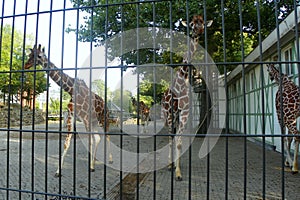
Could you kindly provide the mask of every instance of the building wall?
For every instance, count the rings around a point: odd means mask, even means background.
[[[270,81],[265,63],[263,66],[259,65],[250,65],[245,68],[245,78],[244,80],[240,73],[238,78],[236,78],[228,84],[228,98],[229,126],[230,130],[240,133],[244,133],[250,135],[254,135],[256,140],[262,140],[262,134],[273,136],[275,135],[275,137],[266,137],[266,143],[276,146],[276,150],[281,151],[281,138],[276,136],[281,134],[280,126],[277,119],[275,104],[275,96],[279,86]],[[281,61],[295,61],[297,56],[296,49],[297,51],[295,39],[290,41],[286,45],[281,48]],[[283,73],[288,74],[291,79],[298,85],[298,72],[296,64],[289,63],[291,64],[282,64],[281,67]],[[267,61],[266,62],[279,60],[276,52],[263,61]],[[264,117],[264,122],[265,128],[263,131],[263,115]],[[263,101],[263,95],[264,97],[264,104]]]

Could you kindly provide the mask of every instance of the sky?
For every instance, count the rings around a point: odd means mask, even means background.
[[[35,14],[38,12],[38,0],[28,0],[26,34],[32,34],[36,40],[38,44],[42,44],[45,48],[46,53],[50,52],[49,60],[59,68],[73,68],[77,65],[78,68],[84,66],[86,67],[90,65],[90,55],[92,55],[92,66],[105,66],[106,62],[108,67],[119,63],[115,60],[111,62],[105,58],[105,51],[104,47],[91,48],[91,44],[89,43],[78,42],[78,48],[77,61],[76,58],[76,36],[74,32],[66,33],[62,26],[65,24],[65,29],[70,26],[76,29],[77,17],[77,10],[67,10],[65,13],[65,23],[63,23],[63,12],[59,10],[64,8],[64,0],[52,0],[52,18],[50,14],[44,12],[51,10],[51,0],[40,0],[39,15]],[[16,6],[12,0],[0,0],[0,6],[1,10],[0,16],[4,17],[3,22],[12,26],[13,22],[14,9],[15,5],[15,15],[14,27],[18,30],[24,33],[26,4],[26,0],[16,0]],[[110,68],[108,71],[107,81],[108,86],[112,91],[118,88],[121,78],[120,69],[114,69]],[[92,80],[99,79],[105,80],[104,70],[92,70]],[[89,83],[90,75],[89,77],[90,72],[86,70],[77,70],[77,76]],[[79,17],[79,25],[84,23],[83,19],[84,13],[80,12]],[[75,70],[67,70],[64,72],[73,77],[75,76]],[[66,0],[66,9],[73,8],[69,0]],[[130,79],[134,78],[129,70],[125,75]],[[129,84],[130,86],[127,90],[134,90],[136,85]],[[58,87],[55,83],[51,82],[51,87]],[[3,1],[4,1],[4,14],[2,13]]]

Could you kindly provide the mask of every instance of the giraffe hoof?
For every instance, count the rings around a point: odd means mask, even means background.
[[[171,171],[176,169],[176,167],[171,164],[169,164],[168,167],[168,171]]]
[[[55,173],[55,175],[54,176],[58,178],[59,177],[61,177],[61,174],[59,173]]]
[[[293,175],[298,174],[298,171],[292,171],[292,173]]]
[[[113,161],[111,160],[110,159],[109,164],[113,164]]]
[[[182,181],[183,180],[181,176],[177,176],[175,180],[178,181]]]
[[[90,169],[90,172],[94,172],[96,170],[94,169]]]

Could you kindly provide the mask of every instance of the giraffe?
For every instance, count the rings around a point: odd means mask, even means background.
[[[146,127],[144,126],[148,126],[150,112],[150,108],[142,101],[141,101],[138,103],[134,97],[131,98],[132,104],[135,108],[137,113],[139,113],[139,117],[141,120],[141,124],[143,125],[144,129],[144,134],[146,131]]]
[[[286,137],[284,142],[284,146],[286,153],[285,167],[291,167],[293,175],[294,174],[298,173],[298,157],[299,143],[300,137],[298,136],[299,132],[297,129],[296,122],[297,119],[300,115],[300,92],[299,87],[284,74],[280,74],[279,70],[275,68],[274,64],[267,65],[267,70],[269,74],[271,81],[275,81],[279,86],[278,90],[276,94],[275,104],[276,104],[277,117],[281,127],[288,127],[288,134],[291,134],[295,136],[294,138],[295,144],[294,159],[292,159],[290,152],[291,145],[293,138],[291,137]],[[281,93],[282,95],[282,105],[281,102]]]
[[[103,128],[106,134],[109,130],[109,124],[108,119],[109,113],[107,108],[105,108],[105,103],[103,99],[96,94],[90,91],[90,90],[83,80],[73,78],[64,73],[55,66],[46,56],[44,48],[42,50],[40,45],[37,48],[36,44],[30,51],[29,57],[23,68],[28,69],[35,65],[41,65],[44,69],[48,70],[47,72],[52,79],[56,83],[72,97],[68,105],[67,125],[68,133],[64,145],[64,149],[63,153],[61,157],[61,167],[59,163],[55,175],[57,177],[61,176],[61,171],[64,161],[66,155],[69,148],[71,139],[73,134],[71,133],[72,129],[72,124],[74,113],[84,124],[85,128],[87,132],[97,132],[100,124]],[[94,172],[95,168],[95,163],[97,147],[100,142],[100,134],[93,134],[89,147],[91,159],[90,164],[90,171]],[[110,138],[107,134],[106,138],[108,142],[109,162],[112,163],[112,155],[110,151]]]
[[[182,145],[182,141],[181,136],[186,126],[189,114],[189,78],[190,68],[192,74],[196,75],[197,71],[196,69],[186,65],[180,67],[177,71],[174,77],[173,82],[169,87],[164,93],[162,99],[162,108],[165,120],[165,124],[167,125],[169,134],[175,133],[176,133],[175,142],[176,146],[175,163],[175,178],[178,182],[182,180],[182,176],[180,166],[180,158]],[[202,15],[194,15],[191,21],[188,25],[192,28],[192,36],[190,42],[190,47],[188,52],[184,55],[183,62],[185,64],[189,64],[191,59],[194,55],[197,49],[199,38],[204,31],[205,27],[210,27],[213,21],[211,20],[205,22]],[[171,171],[172,167],[172,157],[171,153],[173,148],[173,138],[169,136],[169,153],[168,160],[169,164],[168,167]],[[187,26],[187,22],[182,21],[183,26]],[[178,129],[177,133],[175,132],[177,128]]]

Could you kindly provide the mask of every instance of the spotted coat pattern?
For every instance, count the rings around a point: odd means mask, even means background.
[[[270,79],[279,85],[275,100],[277,115],[279,122],[282,127],[288,127],[288,134],[291,134],[295,136],[298,136],[298,131],[296,121],[300,114],[300,92],[299,87],[284,74],[281,74],[278,69],[277,70],[273,64],[267,66],[267,70],[269,74]],[[292,137],[286,137],[285,140],[285,147],[287,155],[287,159],[285,163],[288,166],[292,167],[293,174],[294,173],[298,172],[298,166],[297,159],[298,155],[299,137],[298,137],[294,137],[295,141],[295,148],[294,161],[292,161],[290,153],[290,149],[292,140]],[[283,115],[283,120],[282,118]]]
[[[150,108],[142,101],[141,101],[138,103],[136,99],[133,96],[132,99],[131,99],[133,107],[135,108],[137,113],[138,113],[141,120],[141,123],[143,126],[148,125],[150,113]],[[145,128],[144,131],[146,131]]]
[[[175,156],[175,180],[182,181],[182,176],[180,166],[180,159],[182,147],[182,139],[181,137],[186,127],[187,122],[189,115],[189,106],[190,96],[189,92],[192,81],[193,80],[189,80],[189,76],[194,77],[198,72],[193,67],[187,66],[181,66],[177,71],[172,82],[169,87],[164,93],[162,99],[162,110],[165,120],[165,124],[168,128],[168,134],[176,134],[175,141],[176,145],[175,146],[176,151]],[[183,64],[189,64],[194,55],[197,50],[199,38],[203,33],[205,28],[205,23],[203,17],[200,15],[194,15],[191,21],[188,25],[191,29],[192,33],[192,38],[189,44],[189,49],[186,53],[183,58]],[[173,146],[173,138],[169,136],[169,169],[173,168],[172,164],[173,160],[172,156]],[[209,20],[211,21],[206,22],[206,26],[209,27],[213,21]],[[186,22],[182,22],[183,25],[187,26]]]
[[[61,165],[59,165],[55,175],[60,177],[61,173],[61,169],[63,165],[64,158],[68,151],[73,133],[71,133],[73,122],[73,117],[74,115],[81,120],[84,124],[87,132],[99,132],[99,126],[103,127],[105,133],[109,131],[109,120],[108,122],[109,113],[108,109],[105,105],[104,100],[99,96],[91,91],[83,80],[73,78],[64,73],[59,69],[51,62],[46,57],[44,47],[42,50],[40,44],[37,48],[36,44],[31,51],[28,59],[23,68],[28,69],[35,65],[41,65],[45,70],[46,68],[52,80],[56,83],[72,97],[68,105],[68,109],[67,124],[68,133],[64,145],[64,151],[61,157]],[[90,170],[94,172],[94,167],[96,156],[96,150],[98,145],[100,141],[100,136],[97,134],[93,134],[92,142],[90,144],[90,149],[91,159]],[[106,137],[108,141],[108,146],[110,149],[110,139],[108,135]],[[112,156],[109,152],[109,162],[112,162]]]

